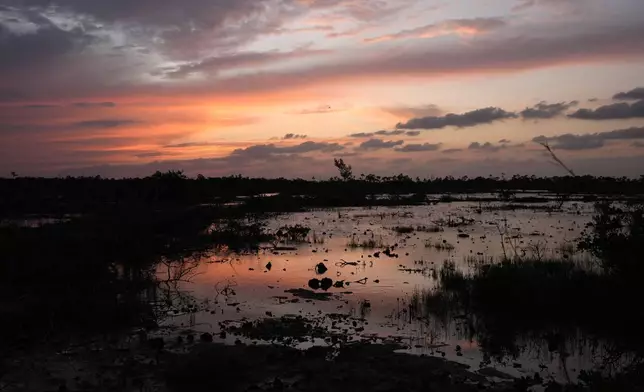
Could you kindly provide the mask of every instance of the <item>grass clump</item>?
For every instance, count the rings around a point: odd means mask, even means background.
[[[430,225],[426,226],[418,226],[416,227],[416,231],[420,232],[435,233],[443,232],[444,230],[441,226],[437,225]]]
[[[398,226],[393,229],[396,233],[401,235],[404,234],[409,234],[414,232],[414,227],[408,226]]]
[[[446,240],[437,240],[435,241],[431,239],[427,239],[425,242],[425,247],[427,248],[431,248],[435,249],[439,251],[451,251],[455,249],[455,246]]]
[[[516,342],[528,336],[546,341],[550,350],[560,350],[555,346],[565,343],[565,336],[577,336],[580,330],[586,335],[605,340],[644,354],[644,342],[638,329],[644,314],[640,309],[625,309],[624,302],[631,298],[641,298],[642,291],[637,286],[629,285],[606,274],[586,270],[565,260],[527,260],[477,265],[471,273],[460,271],[453,262],[446,262],[438,273],[438,289],[423,292],[422,302],[424,314],[435,314],[444,318],[458,314],[469,315],[471,333],[475,333],[483,346],[495,354],[517,354]]]
[[[316,232],[314,231],[313,230],[310,240],[310,242],[314,244],[319,244],[321,245],[325,244],[325,237],[323,236],[318,236]]]
[[[290,242],[301,243],[306,241],[308,235],[311,230],[310,228],[302,225],[297,224],[290,226],[283,226],[279,228],[275,234],[276,239],[282,242]]]
[[[371,249],[382,248],[386,247],[381,237],[376,238],[372,238],[360,240],[355,237],[357,236],[352,236],[350,240],[347,244],[347,247],[354,249],[360,248],[367,249]]]

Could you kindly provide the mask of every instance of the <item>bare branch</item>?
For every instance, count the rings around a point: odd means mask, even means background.
[[[558,158],[549,145],[546,140],[546,142],[540,142],[539,144],[541,145],[548,151],[555,162],[564,169],[572,176],[576,176],[576,174],[562,161]]]

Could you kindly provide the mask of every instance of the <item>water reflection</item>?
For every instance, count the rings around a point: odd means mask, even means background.
[[[188,326],[199,331],[218,332],[219,323],[291,315],[300,315],[313,318],[338,313],[355,318],[358,325],[351,330],[359,338],[393,338],[408,344],[411,352],[442,356],[472,365],[475,369],[495,367],[515,376],[538,374],[561,381],[576,380],[581,370],[607,365],[605,358],[620,358],[611,362],[620,366],[628,361],[628,355],[617,355],[618,351],[604,340],[591,337],[572,324],[568,327],[545,325],[530,329],[512,315],[495,321],[467,311],[446,294],[444,298],[430,296],[440,284],[440,270],[447,259],[461,272],[470,273],[479,266],[509,255],[513,258],[527,257],[543,260],[553,257],[565,257],[575,265],[590,269],[592,260],[572,246],[588,222],[592,204],[568,203],[560,212],[545,208],[502,210],[474,203],[454,203],[423,206],[369,209],[353,208],[281,215],[268,220],[265,229],[270,232],[281,232],[281,239],[240,252],[238,247],[220,246],[189,261],[184,260],[159,264],[159,312],[165,315],[167,324]],[[262,237],[257,230],[250,232],[256,238]],[[287,227],[300,228],[289,234]]]

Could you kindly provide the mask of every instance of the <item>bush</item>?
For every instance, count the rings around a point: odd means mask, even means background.
[[[644,205],[628,206],[621,208],[605,202],[596,204],[596,213],[591,224],[592,231],[585,234],[580,244],[579,248],[590,252],[599,260],[601,268],[608,274],[619,275],[625,279],[629,279],[637,276],[644,271],[644,265],[641,260],[644,253]]]

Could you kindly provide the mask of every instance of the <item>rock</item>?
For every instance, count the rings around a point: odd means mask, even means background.
[[[268,271],[270,271],[272,267],[272,263],[270,261],[265,265],[267,266],[265,266]]]
[[[200,335],[200,341],[205,343],[209,343],[213,342],[213,338],[212,334],[208,333],[204,333]]]

